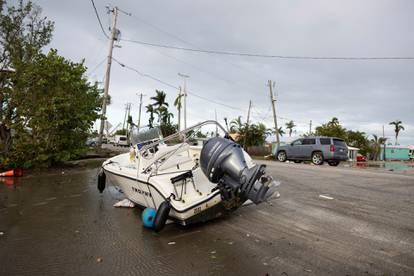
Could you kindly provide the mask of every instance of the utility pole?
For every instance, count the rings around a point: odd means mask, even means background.
[[[249,105],[247,117],[246,129],[245,134],[243,146],[245,149],[246,150],[247,150],[246,146],[247,138],[249,127],[250,112],[252,103],[250,99],[249,104]]]
[[[142,94],[144,93],[139,93],[141,94],[136,94],[140,96],[139,111],[137,126],[138,130],[137,130],[139,133],[140,123],[141,118],[142,104],[142,99],[144,95]]]
[[[384,125],[382,126],[383,134],[383,140],[384,144],[383,149],[383,161],[386,161],[386,147],[385,132]]]
[[[187,115],[186,108],[187,96],[186,79],[190,77],[189,76],[184,74],[178,73],[178,75],[184,79],[183,91],[184,93],[184,129],[188,128],[187,127]]]
[[[309,136],[313,135],[312,134],[312,120],[310,120],[309,127]]]
[[[130,129],[132,125],[130,124],[129,120],[130,116],[130,112],[132,103],[128,103],[127,106],[127,113],[126,128],[126,132],[127,130],[126,134],[128,141],[129,143],[130,141]]]
[[[268,83],[270,95],[271,103],[273,111],[273,115],[275,128],[276,138],[277,145],[279,145],[280,144],[279,135],[278,127],[277,122],[276,110],[275,105],[276,99],[274,99],[273,91],[272,89],[275,83],[271,80],[269,80]]]
[[[127,130],[130,128],[129,124],[130,126],[129,120],[130,116],[130,112],[132,103],[128,103],[128,107],[126,108],[128,108],[127,121],[126,120]]]
[[[177,107],[178,111],[178,131],[181,131],[181,113],[182,97],[181,99],[182,95],[182,88],[180,85],[179,89],[178,100],[177,104],[178,103]]]
[[[107,61],[107,65],[105,78],[104,89],[104,95],[102,107],[101,121],[99,134],[98,143],[101,147],[102,143],[102,139],[104,128],[104,123],[106,119],[106,111],[107,99],[109,91],[110,74],[112,61],[112,54],[114,45],[114,41],[118,38],[116,38],[118,31],[116,27],[118,14],[118,8],[116,7],[112,10],[113,14],[113,22],[111,32],[111,36],[109,44],[109,51]]]
[[[128,110],[128,102],[125,106],[124,120],[123,121],[122,130],[126,129],[125,128],[125,126]]]
[[[215,130],[215,136],[216,138],[218,133],[217,118],[217,112],[215,108],[215,119],[216,123]]]

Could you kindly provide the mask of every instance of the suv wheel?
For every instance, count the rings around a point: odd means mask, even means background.
[[[284,162],[288,159],[287,158],[286,152],[282,151],[280,151],[277,156],[278,161],[283,162]]]
[[[327,163],[331,166],[338,166],[340,162],[338,161],[331,161]]]
[[[312,163],[316,165],[322,165],[324,163],[324,159],[322,153],[320,152],[314,152],[312,155]]]

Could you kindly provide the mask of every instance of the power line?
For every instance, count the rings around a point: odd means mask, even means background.
[[[141,41],[130,39],[123,39],[123,41],[144,45],[155,47],[186,51],[193,52],[211,54],[221,55],[236,56],[255,57],[266,58],[285,59],[306,60],[344,60],[351,61],[366,60],[370,61],[377,60],[414,60],[414,57],[406,56],[397,56],[379,57],[381,56],[371,57],[364,56],[358,57],[352,57],[330,56],[298,56],[276,55],[272,55],[256,53],[247,53],[228,51],[199,49],[168,45],[164,44],[160,44]]]
[[[89,75],[96,71],[106,60],[108,58],[106,57],[98,63],[95,67],[93,67],[89,73]]]
[[[171,88],[176,89],[180,89],[179,87],[146,73],[144,73],[135,68],[132,67],[125,64],[113,57],[112,56],[112,60],[113,60],[122,67],[123,67],[130,70],[135,72],[141,76],[144,77],[148,78],[163,84]],[[245,112],[245,110],[241,108],[225,104],[208,98],[187,90],[187,93],[193,96],[209,102],[212,103],[234,110],[242,111]],[[292,120],[292,119],[284,117],[278,116],[276,118],[288,121]],[[257,118],[261,119],[262,122],[264,117],[260,118],[259,112],[253,108],[253,112],[257,113]],[[298,122],[297,120],[293,120],[293,121]]]
[[[135,68],[128,66],[123,63],[112,57],[112,59],[122,67],[123,67],[135,72],[143,77],[146,77],[163,84],[174,89],[178,89],[180,88],[170,83],[164,81],[158,78],[153,76],[146,73],[144,73]],[[193,96],[204,100],[209,102],[229,108],[234,110],[245,111],[244,109],[225,104],[205,97],[191,91],[187,91],[187,93]]]
[[[105,29],[104,29],[100,18],[94,2],[95,1],[91,0],[92,5],[94,9],[98,22],[103,33],[106,38],[109,39],[109,37],[105,31]]]
[[[185,44],[195,48],[199,48],[198,46],[190,42],[183,39],[176,35],[164,30],[149,22],[135,15],[131,15],[134,19],[154,29],[159,32],[172,38]],[[263,77],[262,76],[258,74],[253,70],[247,69],[242,66],[239,65],[224,59],[218,59],[219,61],[232,65],[232,66],[237,68],[250,74],[254,74],[259,77]],[[180,62],[182,62],[194,67],[194,66],[187,62],[182,61],[175,58],[167,55],[167,56]],[[220,77],[215,76],[215,77],[225,81],[228,82],[230,81],[224,79]],[[213,74],[203,69],[202,71],[205,72],[209,73],[210,75],[214,75]],[[165,55],[167,54],[163,53],[162,53],[158,51],[158,53]],[[146,45],[147,46],[151,47],[152,46]],[[251,85],[248,86],[252,87]]]

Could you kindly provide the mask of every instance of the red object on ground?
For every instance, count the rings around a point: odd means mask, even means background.
[[[357,162],[366,162],[366,157],[362,155],[357,155]]]
[[[18,168],[16,169],[7,171],[0,173],[0,177],[20,177],[24,174],[23,173],[22,169]]]
[[[3,183],[7,185],[13,185],[15,180],[13,178],[5,177],[0,177],[0,184]]]

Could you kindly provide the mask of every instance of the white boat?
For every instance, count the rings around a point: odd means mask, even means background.
[[[98,179],[98,188],[102,192],[105,187],[106,180],[120,187],[127,198],[143,208],[151,208],[156,210],[156,214],[153,218],[153,228],[159,232],[164,226],[167,218],[183,225],[210,220],[219,217],[236,209],[248,200],[258,204],[265,201],[272,195],[278,195],[275,189],[278,184],[272,177],[265,174],[265,165],[255,165],[249,155],[237,144],[231,140],[225,129],[215,121],[206,121],[167,137],[163,138],[156,129],[152,129],[152,136],[145,133],[132,134],[134,143],[134,152],[121,154],[105,161]],[[212,125],[223,132],[223,137],[216,137],[205,140],[202,146],[195,146],[190,143],[191,137],[201,127]]]

